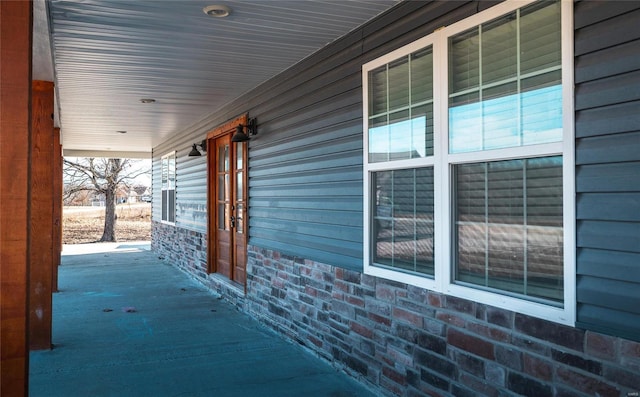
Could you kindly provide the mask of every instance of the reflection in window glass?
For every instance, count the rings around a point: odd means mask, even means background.
[[[562,156],[458,165],[455,169],[456,208],[455,221],[456,259],[455,280],[505,292],[511,294],[561,302],[563,297]]]
[[[476,151],[562,141],[562,112],[560,22],[559,2],[540,2],[454,36],[449,41],[449,153]]]
[[[433,156],[433,61],[431,46],[368,72],[369,74],[369,139],[369,162],[379,162]]]
[[[376,172],[372,174],[372,184],[375,201],[372,205],[374,214],[372,227],[373,253],[373,260],[375,265],[395,268],[401,270],[434,276],[433,257],[433,238],[434,234],[433,213],[434,203],[433,168],[418,168],[412,169]]]

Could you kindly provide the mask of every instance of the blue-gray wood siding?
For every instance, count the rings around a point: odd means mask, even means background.
[[[297,257],[319,261],[336,266],[363,271],[363,208],[362,85],[361,66],[368,61],[428,34],[440,26],[476,13],[483,5],[470,2],[454,2],[438,3],[408,2],[399,5],[382,16],[322,50],[251,94],[249,115],[258,119],[259,133],[250,143],[249,180],[250,212],[249,210],[250,244],[279,251]]]
[[[600,2],[582,1],[575,4],[575,63],[577,234],[577,318],[579,327],[640,340],[640,3],[633,1]]]
[[[201,140],[209,129],[245,112],[259,120],[259,134],[249,144],[250,244],[283,252],[293,256],[358,270],[362,270],[362,122],[361,65],[430,33],[434,30],[472,15],[496,3],[487,2],[405,2],[335,42],[154,149],[154,162],[168,150],[178,149],[177,168],[178,226],[206,231],[206,218],[199,213],[206,203],[206,174],[203,158],[191,159],[185,157],[192,143]],[[627,1],[605,2],[584,1],[575,3],[575,56],[577,256],[577,306],[579,327],[638,340],[640,335],[640,206],[640,40],[640,3]],[[154,198],[158,189],[154,172]]]
[[[207,127],[198,124],[189,130],[154,148],[152,165],[153,171],[153,179],[152,188],[153,194],[152,209],[152,216],[154,221],[161,221],[161,194],[162,190],[161,181],[161,158],[168,153],[176,151],[176,217],[175,222],[176,226],[204,233],[207,231],[207,192],[206,153],[199,157],[187,157],[193,143],[200,143],[206,135]]]

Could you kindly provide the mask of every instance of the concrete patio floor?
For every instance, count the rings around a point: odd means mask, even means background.
[[[287,342],[213,294],[181,272],[159,260],[148,248],[148,243],[85,244],[65,247],[59,273],[59,293],[54,294],[53,309],[53,350],[32,352],[30,356],[30,397],[114,396],[250,396],[374,396],[368,389],[298,346]]]

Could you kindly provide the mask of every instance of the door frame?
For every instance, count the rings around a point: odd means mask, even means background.
[[[217,197],[217,177],[214,175],[217,168],[217,155],[216,151],[215,140],[226,135],[233,135],[238,125],[247,125],[248,119],[248,114],[244,114],[226,122],[207,133],[206,141],[207,153],[207,211],[208,215],[207,224],[207,261],[208,273],[217,273],[216,262],[216,249],[218,217],[215,198]],[[244,166],[246,170],[243,174],[243,181],[245,201],[248,204],[248,166]],[[248,239],[248,205],[245,206],[243,220],[244,224],[243,232]],[[243,162],[247,165],[248,155],[248,143],[243,146]],[[234,271],[236,254],[231,255],[231,271]],[[233,232],[231,245],[233,250],[237,249]],[[244,250],[246,259],[247,244],[245,239]],[[229,282],[239,284],[233,281],[233,276],[229,278]],[[243,286],[246,293],[246,280]]]

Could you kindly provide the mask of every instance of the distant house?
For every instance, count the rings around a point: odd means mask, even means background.
[[[383,395],[439,395],[620,396],[640,389],[640,266],[640,63],[639,4],[635,2],[448,2],[403,2],[209,116],[206,121],[154,147],[152,247],[244,311],[378,389]],[[245,142],[231,142],[238,125],[243,131],[255,118],[258,132]],[[207,156],[188,157],[194,138],[207,140]]]

